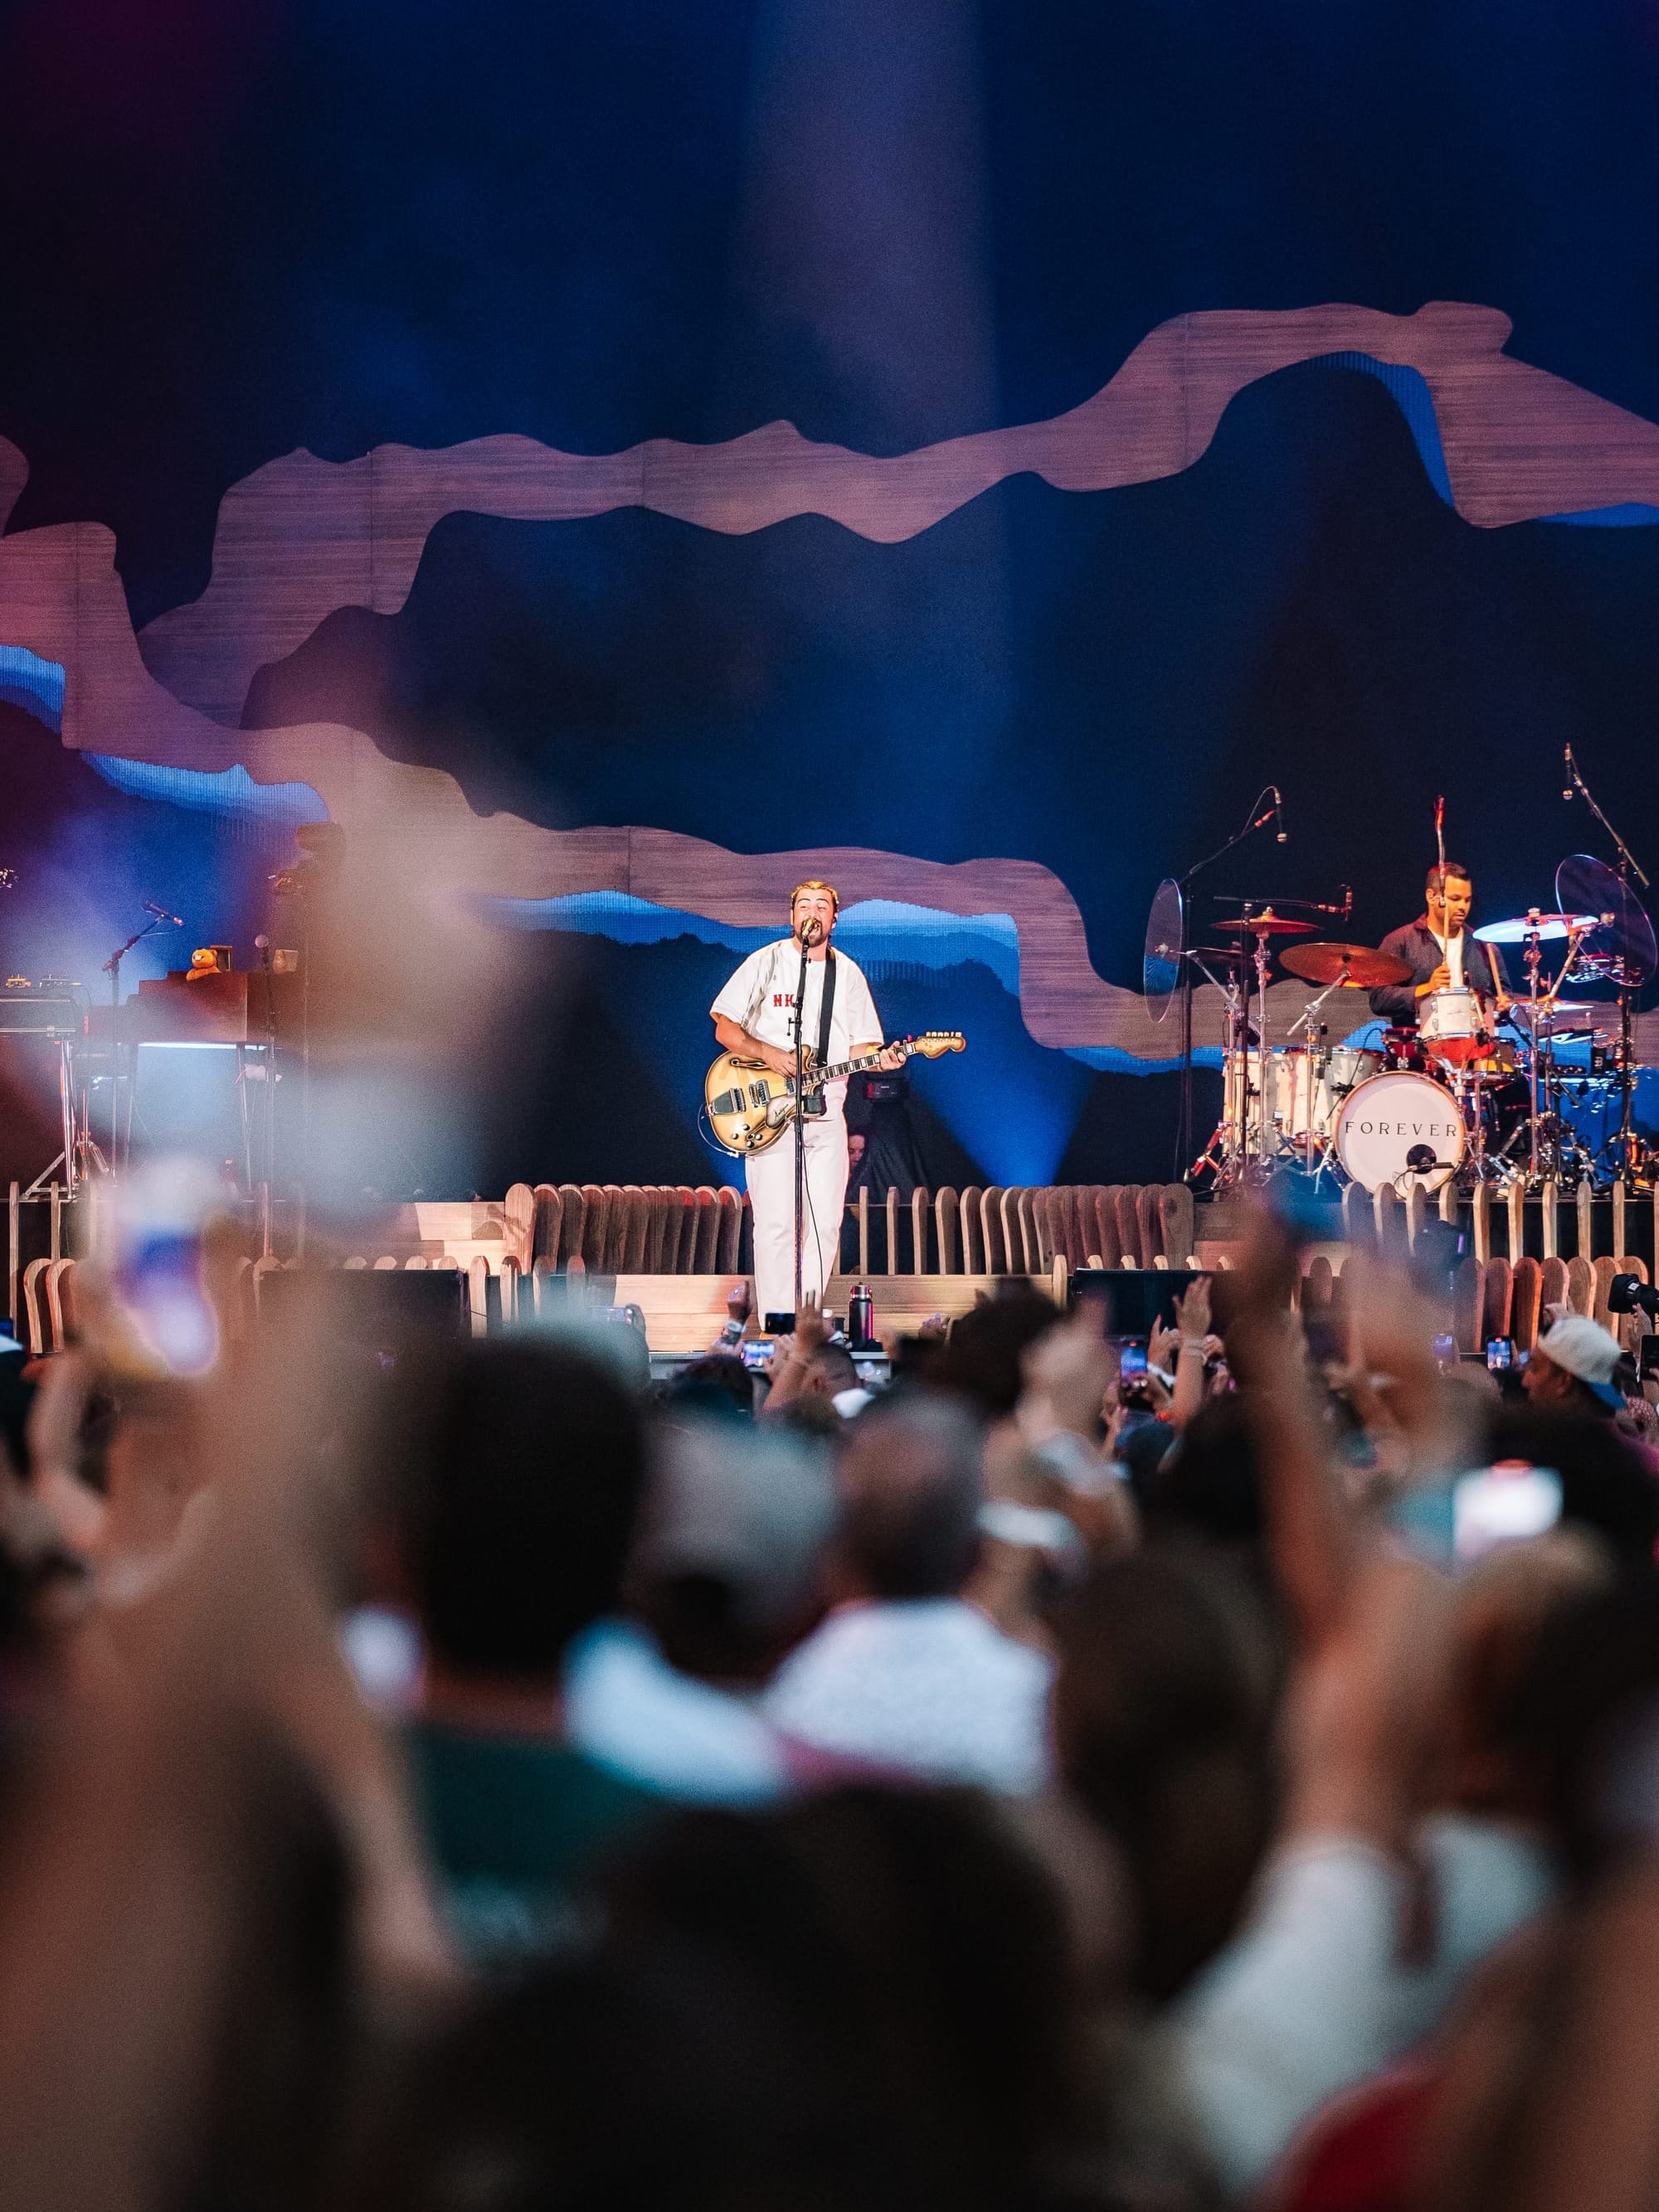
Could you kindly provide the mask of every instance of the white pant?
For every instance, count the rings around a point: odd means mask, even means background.
[[[838,1264],[848,1165],[848,1133],[843,1114],[835,1111],[793,1125],[773,1146],[744,1160],[746,1183],[751,1203],[757,1322],[769,1313],[794,1310],[794,1222],[795,1126],[804,1130],[805,1169],[805,1197],[802,1257],[802,1294],[821,1303],[824,1287]]]

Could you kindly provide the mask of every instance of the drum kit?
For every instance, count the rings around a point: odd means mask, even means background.
[[[1582,854],[1556,871],[1556,903],[1473,932],[1484,945],[1520,949],[1527,984],[1500,1012],[1468,988],[1440,989],[1421,999],[1416,1026],[1373,1025],[1334,1018],[1360,994],[1413,981],[1407,963],[1369,945],[1316,939],[1316,924],[1281,909],[1346,913],[1308,901],[1227,901],[1243,910],[1215,929],[1223,944],[1186,950],[1179,887],[1162,884],[1149,923],[1145,972],[1151,1012],[1159,1019],[1196,970],[1222,991],[1226,1007],[1222,1118],[1188,1176],[1221,1191],[1261,1184],[1292,1171],[1336,1191],[1348,1184],[1437,1193],[1449,1181],[1458,1187],[1659,1182],[1659,1159],[1632,1127],[1634,997],[1659,968],[1653,925],[1624,875]],[[1317,988],[1280,1046],[1267,1042],[1267,994],[1273,957],[1287,975]],[[1617,1127],[1596,1147],[1579,1133],[1586,1106],[1600,1106],[1603,1128],[1617,1106]],[[1563,995],[1612,986],[1617,1004]],[[1543,972],[1558,951],[1565,954],[1553,978]]]

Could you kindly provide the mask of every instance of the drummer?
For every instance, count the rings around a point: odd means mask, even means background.
[[[1472,904],[1472,883],[1467,868],[1454,860],[1429,869],[1425,884],[1425,912],[1415,921],[1389,933],[1379,950],[1406,963],[1413,971],[1410,982],[1377,987],[1370,993],[1370,1011],[1396,1026],[1416,1025],[1425,1001],[1440,990],[1468,988],[1476,994],[1491,1013],[1503,1013],[1510,1002],[1496,947],[1481,944],[1466,927]]]

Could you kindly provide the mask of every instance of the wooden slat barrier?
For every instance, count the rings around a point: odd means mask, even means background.
[[[1069,1268],[1182,1267],[1198,1253],[1236,1260],[1243,1219],[1224,1204],[1195,1209],[1192,1191],[1179,1184],[1075,1185],[860,1191],[850,1199],[842,1255],[858,1273],[984,1279],[1006,1274],[1048,1277],[1057,1258]],[[738,1186],[597,1186],[515,1184],[504,1202],[405,1208],[422,1221],[402,1228],[429,1261],[444,1251],[465,1269],[483,1253],[495,1275],[513,1258],[531,1305],[530,1275],[538,1266],[562,1273],[580,1260],[590,1273],[653,1277],[737,1275],[752,1268],[752,1212]],[[1621,1237],[1647,1233],[1647,1208],[1636,1212],[1626,1191],[1572,1194],[1571,1224],[1557,1186],[1534,1200],[1484,1187],[1462,1199],[1413,1192],[1402,1200],[1387,1185],[1373,1194],[1352,1186],[1332,1201],[1328,1249],[1377,1247],[1401,1258],[1437,1218],[1460,1222],[1471,1235],[1468,1249],[1483,1266],[1501,1258],[1511,1271],[1529,1246],[1546,1263],[1545,1304],[1557,1297],[1589,1313],[1605,1312],[1608,1261],[1625,1262]],[[392,1264],[405,1265],[410,1247],[402,1244]]]

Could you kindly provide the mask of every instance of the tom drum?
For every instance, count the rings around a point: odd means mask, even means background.
[[[1423,1002],[1419,1012],[1419,1036],[1431,1052],[1449,1062],[1461,1062],[1478,1056],[1485,1025],[1476,994],[1466,988],[1445,988],[1431,994]]]

